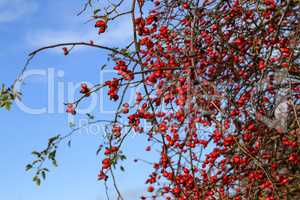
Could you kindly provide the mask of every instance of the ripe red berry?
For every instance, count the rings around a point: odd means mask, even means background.
[[[108,177],[102,170],[98,175],[98,180],[105,180],[105,182],[108,178]]]
[[[111,162],[110,158],[105,158],[102,162],[102,168],[104,169],[108,169],[110,167],[111,163]]]
[[[73,104],[68,104],[66,110],[66,112],[71,114],[74,115],[76,114],[76,112]]]
[[[99,28],[98,33],[100,34],[105,32],[107,27],[107,23],[103,20],[99,20],[95,23],[95,27],[98,28]]]
[[[91,95],[90,94],[90,90],[87,85],[86,83],[82,83],[81,86],[81,88],[80,93],[85,94],[87,96]]]
[[[265,63],[264,60],[260,60],[258,64],[259,71],[260,70],[264,70],[266,66],[265,67]]]
[[[63,47],[62,49],[64,53],[64,55],[68,55],[69,51],[66,47]]]
[[[182,5],[184,9],[189,9],[190,7],[188,2],[184,2],[186,3],[182,3],[184,4]]]
[[[154,191],[154,187],[153,186],[149,186],[148,188],[148,192],[150,192],[150,193]]]
[[[96,29],[97,28],[101,28],[105,27],[105,29],[107,25],[105,21],[103,20],[98,20],[95,24]]]
[[[147,146],[145,150],[147,151],[151,151],[151,146]]]
[[[106,29],[104,28],[100,28],[98,31],[99,34],[104,33]]]

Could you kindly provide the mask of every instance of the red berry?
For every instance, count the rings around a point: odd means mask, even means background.
[[[109,168],[111,164],[111,162],[110,158],[105,158],[102,162],[102,168],[105,169]]]
[[[190,7],[188,2],[184,2],[186,3],[182,3],[184,4],[182,5],[184,9],[189,9]]]
[[[150,192],[150,193],[154,191],[154,187],[153,186],[149,186],[148,188],[148,192]]]
[[[106,29],[104,28],[100,28],[98,31],[99,34],[104,33]]]
[[[68,104],[67,107],[66,112],[74,115],[76,114],[76,112],[73,104]]]
[[[62,49],[64,53],[64,55],[68,55],[69,51],[66,47],[63,47]]]
[[[108,177],[102,170],[98,175],[98,180],[105,180],[106,181]]]
[[[80,93],[85,94],[87,96],[91,95],[90,94],[90,90],[87,85],[86,83],[82,83],[81,86],[81,88]]]
[[[105,21],[103,20],[99,20],[95,23],[95,27],[98,28],[104,28],[102,27],[106,28],[107,25]]]
[[[105,32],[107,27],[107,25],[105,21],[103,20],[99,20],[95,23],[95,27],[98,28],[99,28],[98,33],[100,34]]]

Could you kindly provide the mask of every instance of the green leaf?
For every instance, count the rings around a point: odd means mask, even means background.
[[[41,160],[39,159],[34,161],[33,160],[32,165],[34,165],[39,162],[41,162]]]
[[[101,9],[97,9],[93,11],[94,16],[97,15],[97,14],[100,10]]]
[[[41,182],[40,178],[39,177],[36,181],[36,183],[39,187],[41,183]]]
[[[120,158],[122,161],[127,159],[128,158],[124,155],[120,155]]]
[[[42,168],[43,171],[48,172],[49,172],[49,169],[45,168]]]
[[[58,165],[56,160],[52,160],[52,162],[53,166],[57,167]]]
[[[71,148],[71,140],[69,140],[67,144],[69,148],[70,146]]]
[[[34,176],[33,179],[33,181],[38,185],[36,186],[40,186],[41,182],[40,178],[38,176]]]
[[[60,137],[60,135],[57,135],[53,137],[48,140],[48,143],[51,144],[55,141],[59,139]]]
[[[51,160],[55,160],[56,154],[56,150],[55,150],[51,152],[48,156],[49,159]]]
[[[87,117],[92,120],[93,118],[94,120],[94,116],[92,114],[88,113],[86,113]]]
[[[35,151],[34,152],[33,150],[32,155],[34,155],[38,157],[42,156],[41,155],[39,152]]]
[[[102,145],[100,146],[99,147],[96,152],[96,155],[100,155],[98,154],[100,153],[102,149]]]
[[[122,49],[123,56],[124,55],[128,57],[130,56],[130,51],[127,50],[129,49]]]
[[[5,108],[8,112],[10,110],[11,106],[11,102],[7,102],[5,105]]]
[[[28,170],[32,169],[33,166],[31,164],[27,164],[29,165],[26,165],[26,171],[30,171]]]
[[[137,49],[135,50],[140,51],[141,46],[139,41],[137,44],[137,48],[136,46]]]
[[[101,70],[104,70],[107,65],[105,64],[104,63],[101,67]]]
[[[3,84],[2,83],[1,94],[2,95],[4,93],[5,89],[5,85]]]
[[[45,171],[42,171],[41,174],[44,181],[46,179],[46,175]]]

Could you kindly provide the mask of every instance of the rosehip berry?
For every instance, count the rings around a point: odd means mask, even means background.
[[[95,27],[98,28],[99,28],[98,34],[99,33],[100,34],[105,32],[107,27],[107,25],[105,21],[103,20],[99,20],[95,23]]]
[[[108,178],[108,177],[102,170],[98,175],[98,180],[102,180],[106,181]]]
[[[105,158],[102,162],[102,168],[104,169],[108,169],[110,167],[111,163],[111,162],[110,158]]]
[[[184,9],[189,9],[190,7],[188,2],[184,2],[186,3],[182,3],[184,4],[182,5]]]
[[[71,114],[74,115],[76,114],[76,112],[73,104],[68,104],[66,110],[66,112]]]
[[[64,53],[64,55],[68,55],[69,51],[66,47],[63,47],[62,49]]]
[[[151,146],[147,146],[145,150],[147,151],[151,151]]]
[[[154,191],[154,187],[153,186],[149,186],[148,188],[148,192],[150,192],[150,193]]]
[[[106,29],[105,28],[101,28],[98,30],[98,34],[104,33]]]
[[[102,27],[106,28],[107,25],[105,21],[103,20],[99,20],[95,23],[95,27],[98,28],[104,28]]]
[[[90,90],[87,85],[86,83],[82,83],[81,86],[81,88],[80,93],[85,94],[87,96],[91,95],[90,94]]]

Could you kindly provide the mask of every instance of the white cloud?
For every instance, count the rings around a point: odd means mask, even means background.
[[[38,7],[37,3],[32,0],[0,0],[0,23],[11,22],[19,19],[24,16],[32,13],[36,11]]]
[[[132,34],[132,23],[128,20],[123,20],[119,22],[108,27],[107,31],[103,34],[98,35],[96,30],[91,23],[90,28],[77,31],[73,31],[69,29],[63,30],[48,29],[40,30],[35,30],[27,34],[27,40],[28,44],[34,48],[38,48],[41,47],[60,43],[71,42],[77,42],[88,41],[92,40],[96,43],[102,45],[114,46],[118,46],[123,44],[127,44]]]

